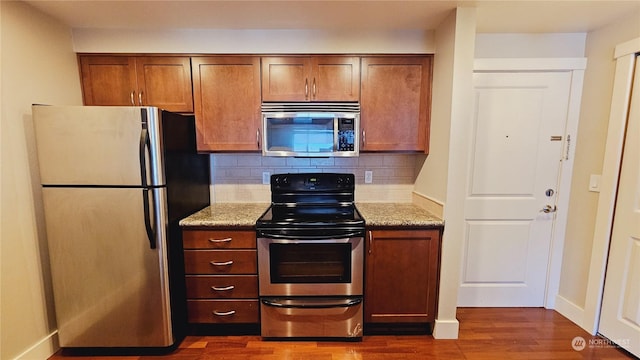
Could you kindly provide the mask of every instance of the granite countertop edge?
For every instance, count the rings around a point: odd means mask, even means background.
[[[358,202],[356,206],[368,226],[375,227],[436,227],[445,225],[443,219],[423,208],[411,203],[380,203]],[[206,207],[179,221],[179,225],[183,227],[255,227],[255,222],[269,207],[269,203],[217,203]]]

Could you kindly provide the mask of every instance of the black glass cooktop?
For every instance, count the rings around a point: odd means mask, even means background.
[[[357,226],[364,226],[364,221],[354,204],[316,205],[280,205],[274,204],[261,216],[257,223],[258,226],[275,225],[285,226],[306,225],[338,226],[342,225]]]
[[[364,221],[354,204],[355,179],[353,174],[328,173],[292,173],[288,174],[275,174],[271,176],[272,205],[258,220],[256,224],[257,228],[284,228],[299,227],[310,228],[315,227],[332,228],[364,228]]]

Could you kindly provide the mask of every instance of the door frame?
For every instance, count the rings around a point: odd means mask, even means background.
[[[577,309],[567,314],[563,314],[593,335],[597,333],[600,317],[608,252],[611,236],[620,169],[628,114],[635,63],[636,53],[640,53],[640,38],[636,38],[616,46],[614,56],[616,67],[606,143],[597,209],[592,248],[585,298],[585,304],[583,309]]]
[[[552,234],[546,283],[544,307],[548,309],[554,309],[557,294],[559,290],[561,269],[567,220],[575,151],[575,142],[577,136],[584,75],[587,62],[586,58],[484,58],[474,60],[474,72],[571,72],[571,84],[566,127],[563,137],[563,154],[559,172],[556,205],[558,209],[554,222]],[[467,164],[471,161],[466,158]]]

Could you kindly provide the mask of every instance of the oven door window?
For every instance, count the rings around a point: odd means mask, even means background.
[[[296,283],[351,283],[351,244],[307,244],[283,244],[273,243],[269,245],[271,282],[275,284]]]

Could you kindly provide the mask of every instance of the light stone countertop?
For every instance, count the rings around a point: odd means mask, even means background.
[[[254,227],[257,219],[267,210],[270,204],[266,203],[216,203],[201,210],[179,221],[179,226],[217,226],[240,227]]]
[[[444,226],[444,221],[434,214],[418,206],[411,203],[356,203],[356,206],[362,216],[365,220],[367,226],[378,227],[400,227],[404,226],[409,227],[423,227]]]
[[[416,205],[409,203],[357,203],[356,206],[365,220],[367,226],[378,227],[421,227],[444,226],[443,220],[432,213]],[[257,219],[266,211],[270,204],[266,203],[218,203],[207,207],[181,220],[179,226],[208,227],[218,226],[233,227],[254,227]]]

